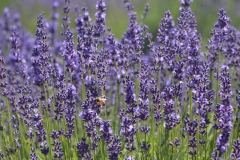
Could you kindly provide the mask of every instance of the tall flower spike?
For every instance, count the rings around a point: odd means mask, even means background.
[[[120,136],[116,135],[115,134],[112,138],[111,144],[110,142],[107,147],[107,151],[109,152],[108,155],[110,160],[117,160],[119,155],[122,154],[121,149],[122,148],[122,144]]]
[[[94,26],[95,30],[93,35],[96,37],[98,37],[102,36],[105,32],[105,27],[106,15],[105,13],[106,9],[106,5],[105,0],[98,0],[96,6],[97,12],[95,14],[96,19],[95,20],[96,25]]]
[[[231,160],[236,160],[240,159],[240,141],[238,138],[236,141],[235,139],[233,146],[232,145],[233,150],[231,154],[230,155]]]
[[[149,11],[150,7],[149,3],[147,3],[144,10],[144,13],[141,17],[143,21],[146,17]]]
[[[222,89],[219,93],[220,97],[221,95],[222,103],[217,105],[216,109],[217,107],[216,113],[214,116],[214,117],[218,122],[218,124],[215,124],[214,127],[216,129],[221,129],[221,133],[218,137],[217,139],[216,146],[213,153],[212,154],[214,158],[221,158],[225,152],[226,152],[229,145],[229,141],[232,128],[233,124],[232,123],[232,115],[233,109],[231,105],[231,102],[232,92],[230,88],[231,86],[230,81],[231,83],[230,76],[230,75],[228,71],[228,67],[227,66],[223,66],[221,72],[219,76],[219,78],[222,82],[222,84],[220,84],[220,88]]]
[[[229,29],[230,18],[228,17],[226,17],[226,11],[225,13],[224,9],[220,9],[218,15],[218,20],[214,26],[214,29],[212,29],[211,34],[212,37],[209,40],[210,45],[206,46],[209,52],[209,54],[207,55],[209,63],[211,70],[217,69],[219,67],[214,65],[216,65],[216,63],[218,63],[217,65],[219,65],[219,52],[222,52],[223,48],[223,44],[226,40],[226,36]]]
[[[64,50],[63,55],[66,62],[66,69],[68,73],[69,71],[70,75],[74,70],[76,68],[75,64],[75,60],[74,58],[75,54],[74,47],[73,37],[74,37],[73,33],[70,31],[66,31],[65,33]],[[70,76],[72,76],[71,74]]]
[[[49,49],[49,45],[47,43],[47,37],[46,24],[44,21],[44,15],[43,13],[38,16],[36,35],[37,37],[36,41],[36,45],[33,50],[32,58],[32,62],[34,79],[34,84],[41,86],[48,81],[50,76],[52,73],[52,67],[50,62],[51,60],[51,56],[52,55],[48,54]]]
[[[26,67],[23,60],[20,49],[20,45],[19,30],[16,26],[14,26],[11,31],[11,35],[10,39],[11,43],[11,48],[8,62],[10,66],[13,66],[13,74],[19,75],[23,78],[26,78]]]
[[[65,99],[64,103],[65,101],[65,108],[64,106],[65,113],[66,125],[68,130],[67,131],[64,135],[68,138],[69,138],[73,135],[74,131],[74,129],[76,126],[74,124],[75,118],[74,114],[76,113],[76,89],[74,85],[69,84],[65,94],[66,95]]]
[[[48,28],[50,35],[51,42],[51,46],[54,46],[55,48],[57,38],[56,35],[57,37],[58,23],[59,15],[57,11],[57,10],[59,6],[59,2],[55,1],[53,1],[52,6],[52,10],[50,23]]]
[[[63,30],[62,35],[64,36],[65,35],[68,30],[69,32],[69,28],[70,18],[68,16],[70,9],[69,5],[70,1],[71,0],[65,0],[65,6],[63,8],[64,16],[62,18],[62,24]]]
[[[150,91],[152,94],[152,101],[154,105],[154,116],[156,123],[157,128],[159,126],[161,122],[159,121],[162,119],[161,108],[161,104],[160,93],[159,95],[160,91],[157,87],[157,85],[156,80],[151,80],[150,83],[152,86],[150,89]]]
[[[77,147],[78,157],[81,158],[88,159],[92,159],[92,157],[90,153],[89,145],[86,143],[86,139],[84,138],[82,138],[82,141],[78,143],[76,147]]]

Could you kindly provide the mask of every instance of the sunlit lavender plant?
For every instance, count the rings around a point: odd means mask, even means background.
[[[20,15],[12,13],[10,9],[4,9],[0,22],[0,49],[0,123],[0,159],[61,159],[108,159],[112,160],[125,159],[230,159],[239,159],[239,123],[240,93],[239,89],[235,92],[239,80],[240,40],[239,31],[230,24],[230,20],[223,8],[219,10],[217,23],[213,27],[205,54],[201,47],[203,41],[197,29],[197,22],[191,7],[193,0],[179,0],[181,5],[176,25],[170,11],[165,12],[156,35],[149,33],[149,27],[143,24],[147,18],[147,14],[152,11],[147,3],[140,21],[132,3],[128,0],[123,0],[129,18],[128,27],[119,41],[107,25],[107,3],[103,0],[97,0],[95,18],[91,19],[91,10],[85,5],[75,7],[75,11],[71,8],[73,3],[68,0],[52,2],[51,17],[42,13],[38,15],[35,36],[23,28],[20,19]],[[61,29],[58,25],[58,20],[62,15]],[[75,28],[71,20],[75,13]],[[57,10],[63,5],[62,14]],[[145,46],[147,40],[149,44]]]

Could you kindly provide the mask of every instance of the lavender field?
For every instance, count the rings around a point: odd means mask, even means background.
[[[53,0],[50,17],[41,12],[36,18],[35,35],[28,31],[21,22],[21,15],[5,8],[0,18],[0,159],[7,160],[108,160],[240,160],[240,31],[231,25],[231,19],[223,8],[218,11],[212,30],[208,30],[210,37],[205,45],[200,34],[197,29],[197,21],[194,13],[191,9],[192,0],[179,0],[180,7],[178,16],[175,22],[170,10],[165,12],[158,28],[156,37],[149,31],[149,27],[143,23],[151,9],[149,3],[146,4],[143,14],[136,13],[131,2],[127,0],[123,0],[128,18],[128,27],[120,39],[115,37],[110,27],[106,25],[107,7],[104,0],[96,0],[94,17],[90,16],[89,10],[86,5],[78,6],[70,0],[65,0],[63,4]],[[74,14],[76,18],[72,18],[70,14]]]

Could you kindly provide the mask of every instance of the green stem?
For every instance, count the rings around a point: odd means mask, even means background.
[[[7,111],[8,113],[7,112],[9,124],[8,128],[9,126],[10,137],[10,141],[9,139],[10,143],[9,141],[11,148],[13,148],[13,145],[11,145],[11,142],[13,142],[13,134],[12,129],[11,114],[11,108],[8,98],[6,98]]]

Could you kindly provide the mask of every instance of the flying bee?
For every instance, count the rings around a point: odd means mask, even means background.
[[[98,108],[102,106],[105,106],[106,99],[107,100],[105,96],[99,96],[101,97],[96,97],[95,100],[97,102],[97,106]]]

